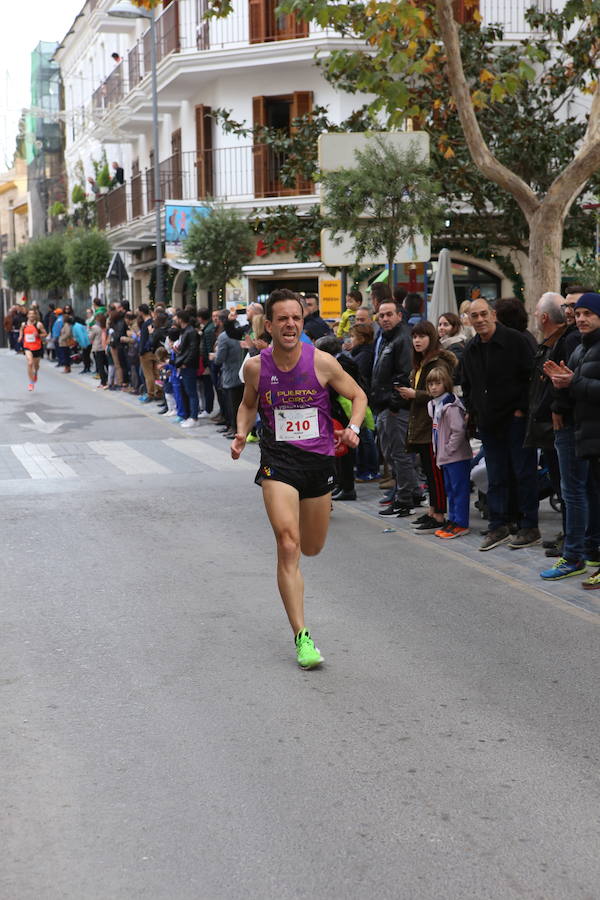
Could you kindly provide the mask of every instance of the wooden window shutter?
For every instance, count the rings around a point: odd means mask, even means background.
[[[295,38],[305,38],[309,36],[309,31],[308,22],[304,21],[296,15],[292,15],[292,25],[293,29],[292,33]]]
[[[310,114],[313,107],[313,91],[299,91],[292,94],[292,102],[290,110],[290,120],[292,121],[297,118]],[[299,176],[296,181],[296,189],[298,194],[311,194],[315,191],[312,181]],[[294,131],[293,125],[290,130],[292,134]]]
[[[475,21],[475,13],[479,11],[479,0],[453,0],[453,11],[455,21],[459,24],[468,24]]]
[[[204,105],[197,105],[195,109],[196,137],[197,199],[205,199],[213,194],[213,156],[211,107]]]
[[[168,185],[168,190],[164,196],[170,196],[174,199],[182,199],[182,154],[181,129],[178,129],[171,133],[171,160],[166,174]]]
[[[257,198],[266,196],[269,182],[268,171],[268,157],[269,149],[267,145],[263,144],[254,143],[253,147],[254,193]],[[253,111],[253,123],[254,127],[263,126],[267,124],[267,117],[266,98],[262,96],[253,97],[252,103]]]
[[[265,42],[267,38],[268,4],[268,0],[249,0],[249,39],[251,44]]]

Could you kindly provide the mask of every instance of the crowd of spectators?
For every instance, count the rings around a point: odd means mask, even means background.
[[[576,285],[565,298],[552,292],[542,295],[535,310],[537,337],[531,332],[523,302],[513,297],[492,302],[480,296],[462,304],[458,313],[446,311],[435,324],[425,320],[423,297],[374,282],[366,302],[358,289],[349,292],[341,319],[332,325],[320,316],[317,295],[299,296],[305,311],[303,339],[334,355],[366,391],[370,401],[358,449],[337,458],[338,478],[332,501],[356,501],[355,482],[377,483],[384,492],[377,506],[381,517],[408,517],[427,499],[428,506],[411,523],[416,532],[447,540],[467,535],[474,480],[480,489],[478,504],[489,517],[479,550],[489,552],[503,543],[518,551],[542,543],[538,520],[540,498],[547,483],[563,518],[560,532],[542,548],[558,561],[539,573],[544,580],[557,580],[597,570],[582,582],[586,590],[600,587],[600,294]],[[129,391],[183,428],[195,428],[201,418],[209,419],[229,439],[234,437],[237,412],[243,395],[243,361],[269,345],[262,304],[251,303],[242,322],[235,311],[140,305],[134,314],[125,300],[105,306],[96,298],[84,318],[76,317],[70,304],[50,308],[41,319],[47,332],[46,353],[68,375],[75,359],[92,375],[92,357],[99,389]],[[12,309],[7,327],[13,349],[19,350],[20,309]],[[333,416],[343,427],[349,414],[343,397],[332,396]]]

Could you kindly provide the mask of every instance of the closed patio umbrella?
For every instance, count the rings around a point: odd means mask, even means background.
[[[446,312],[453,312],[458,314],[458,310],[454,287],[452,272],[452,267],[450,251],[446,249],[442,249],[439,255],[431,301],[429,301],[427,319],[437,326],[439,316]]]

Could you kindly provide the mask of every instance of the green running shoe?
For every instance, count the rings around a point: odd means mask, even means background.
[[[600,569],[582,582],[583,590],[593,590],[600,589]]]
[[[310,669],[319,665],[324,661],[319,650],[315,646],[308,630],[304,629],[299,631],[295,638],[295,642],[297,650],[297,661],[300,667],[304,669]]]

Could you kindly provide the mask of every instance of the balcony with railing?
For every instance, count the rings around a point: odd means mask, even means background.
[[[105,194],[100,194],[96,199],[96,203],[97,223],[100,228],[113,227],[123,224],[128,220],[128,201],[126,185],[119,185]]]
[[[251,0],[237,12],[224,19],[205,20],[204,15],[208,7],[205,0],[172,0],[156,20],[156,48],[158,65],[173,53],[206,51],[293,40],[309,37],[309,27],[292,15],[275,16],[275,0]],[[96,112],[107,111],[138,85],[151,70],[151,36],[149,28],[128,52],[126,61],[121,62],[93,94],[93,106]]]
[[[123,62],[120,62],[101,85],[93,94],[92,99],[92,106],[95,111],[106,111],[115,105],[123,99],[126,93],[125,71]]]
[[[204,151],[200,153],[191,151],[173,155],[159,163],[160,193],[161,203],[172,200],[181,201],[215,200],[222,202],[244,202],[254,200],[299,197],[314,194],[313,183],[298,179],[293,184],[285,183],[282,172],[285,160],[284,154],[274,152],[266,145],[245,145]],[[97,198],[97,211],[98,223],[101,228],[113,228],[151,213],[155,206],[154,169],[149,167],[126,183]]]
[[[559,0],[480,0],[479,4],[481,17],[485,24],[502,24],[505,38],[510,38],[515,36],[532,34],[533,29],[526,20],[525,13],[530,7],[535,7],[541,12],[547,13],[563,5]]]

